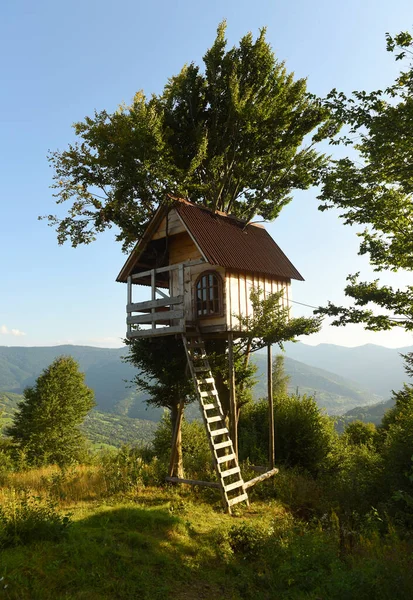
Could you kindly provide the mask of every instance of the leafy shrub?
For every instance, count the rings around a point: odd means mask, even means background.
[[[325,467],[326,458],[333,448],[337,438],[332,420],[320,410],[314,398],[307,396],[292,395],[276,397],[274,403],[274,411],[276,458],[277,464],[283,464],[290,467],[300,467],[312,473],[316,474]],[[262,400],[251,407],[247,407],[240,419],[240,455],[242,459],[266,461],[268,454],[268,404],[266,400]]]
[[[33,541],[44,540],[56,541],[62,538],[66,533],[71,522],[70,515],[62,515],[57,511],[56,504],[50,500],[45,500],[26,491],[18,492],[12,488],[7,499],[0,508],[0,546],[4,547],[28,544]]]
[[[195,479],[210,478],[213,473],[212,457],[204,426],[200,421],[187,422],[184,418],[182,424],[182,446],[183,460],[185,473]],[[153,443],[154,453],[163,464],[169,465],[171,449],[171,422],[169,416],[165,415],[159,424],[155,432]]]
[[[367,423],[357,420],[347,424],[345,428],[344,435],[348,443],[354,445],[363,445],[371,447],[376,447],[378,443],[379,437],[376,427],[373,423]]]
[[[139,448],[133,448],[125,446],[115,453],[111,453],[103,454],[101,460],[101,471],[106,485],[106,489],[109,494],[114,494],[129,491],[138,487],[143,487],[147,485],[158,485],[163,483],[166,473],[164,468],[155,456],[150,462],[145,462],[141,456],[141,452]]]
[[[240,554],[244,557],[256,557],[260,552],[264,542],[269,537],[271,530],[257,524],[249,523],[244,521],[239,524],[232,526],[228,533],[228,540],[232,551],[236,554]]]

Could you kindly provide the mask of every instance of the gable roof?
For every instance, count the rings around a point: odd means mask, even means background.
[[[244,271],[288,279],[305,280],[267,232],[263,226],[254,224],[247,224],[243,221],[219,212],[215,213],[208,209],[185,200],[177,200],[173,206],[176,210],[183,224],[205,258],[208,263],[239,271]],[[160,222],[171,207],[165,207],[158,209],[141,239],[135,247],[116,280],[124,282],[138,264],[139,256],[150,240]]]

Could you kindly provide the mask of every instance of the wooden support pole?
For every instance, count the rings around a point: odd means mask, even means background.
[[[151,300],[155,302],[156,296],[156,273],[155,269],[151,269]],[[151,312],[152,317],[151,326],[152,330],[156,328],[156,324],[154,323],[153,318],[155,314],[155,309],[153,308],[152,307]]]
[[[235,370],[234,366],[233,343],[233,335],[231,331],[228,335],[228,351],[229,373],[230,409],[230,427],[231,437],[235,454],[238,460],[238,434],[237,411],[236,391],[235,384]]]
[[[174,430],[172,440],[171,455],[170,459],[169,472],[169,477],[172,477],[174,469],[177,450],[177,444],[178,438],[181,433],[181,429],[183,414],[184,405],[185,399],[181,398],[178,408],[178,412]]]
[[[271,343],[267,345],[267,371],[268,393],[268,399],[269,433],[269,460],[270,468],[274,470],[275,460],[275,450],[274,427],[274,413],[273,392],[272,349]]]
[[[217,482],[207,482],[198,480],[194,480],[184,479],[176,477],[171,477],[169,476],[164,479],[168,482],[193,485],[197,485],[214,488],[218,488],[218,489],[222,486]]]
[[[128,312],[132,303],[132,280],[131,276],[128,276],[127,281],[127,318],[131,317],[131,312]],[[131,332],[132,328],[131,329],[131,325],[127,319],[127,335]]]
[[[261,475],[251,480],[244,482],[244,489],[247,489],[258,483],[267,479],[273,476],[279,472],[278,468],[274,468],[269,471],[268,471]]]

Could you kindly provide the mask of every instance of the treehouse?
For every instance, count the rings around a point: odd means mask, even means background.
[[[269,461],[271,469],[249,481],[243,480],[238,462],[237,439],[237,410],[233,350],[233,339],[247,335],[248,318],[253,316],[254,307],[251,297],[251,291],[260,290],[264,297],[276,292],[282,292],[280,300],[284,307],[289,307],[291,296],[290,288],[292,279],[302,280],[301,275],[262,226],[254,223],[247,223],[221,212],[215,212],[185,200],[180,199],[158,209],[118,275],[117,281],[127,283],[127,335],[129,339],[170,335],[181,336],[208,437],[217,475],[217,482],[208,482],[189,480],[174,476],[175,457],[184,403],[182,398],[173,438],[168,481],[201,485],[219,488],[225,508],[231,513],[231,507],[240,502],[248,502],[247,489],[256,483],[277,473],[274,467],[274,435],[272,397],[272,368],[271,345],[268,346],[268,387],[270,438]],[[227,349],[229,372],[229,415],[224,414],[207,355],[205,340],[211,338],[221,338],[228,340]],[[150,289],[146,300],[134,301],[133,294],[140,285]]]
[[[178,200],[171,206],[159,208],[119,274],[117,281],[128,283],[127,320],[127,338],[161,336],[186,333],[195,330],[205,336],[226,337],[229,332],[235,336],[243,335],[240,317],[252,317],[253,308],[250,296],[252,290],[261,290],[264,296],[284,289],[282,301],[285,306],[289,306],[291,279],[303,280],[301,275],[266,231],[262,225],[244,222],[223,213],[215,213],[207,209],[184,200]],[[150,296],[146,301],[133,302],[133,292],[136,285],[150,287]]]

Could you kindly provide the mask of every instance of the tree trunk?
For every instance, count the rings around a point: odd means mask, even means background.
[[[183,399],[180,402],[172,405],[171,410],[172,439],[171,456],[169,476],[183,478],[184,476],[183,462],[182,445],[182,432],[181,428],[183,413]]]

